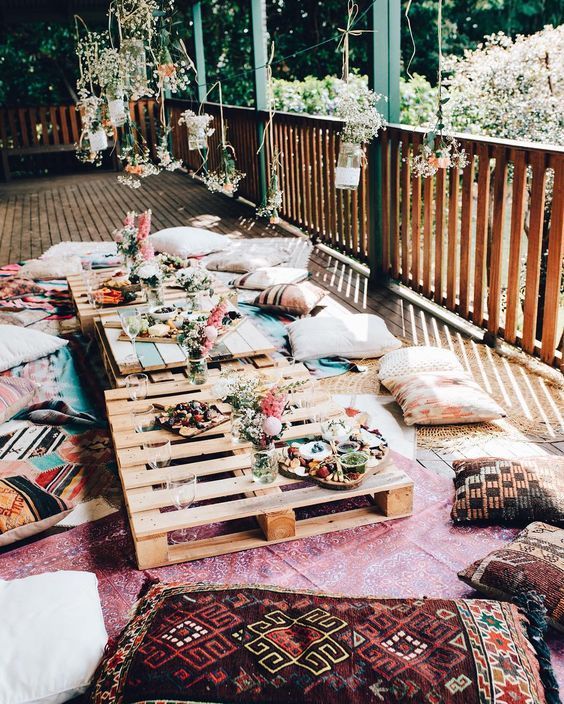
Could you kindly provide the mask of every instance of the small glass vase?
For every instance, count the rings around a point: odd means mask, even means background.
[[[164,287],[163,285],[155,287],[145,287],[145,290],[149,313],[157,309],[163,306],[165,302],[164,291]]]
[[[135,262],[135,257],[125,255],[123,256],[124,262],[124,267],[128,278],[130,278],[134,270],[136,261]]]
[[[137,38],[127,38],[122,41],[120,52],[125,68],[126,66],[125,87],[126,91],[133,94],[134,99],[138,98],[148,93],[147,68],[147,60],[145,48],[143,41]]]
[[[233,444],[241,444],[245,442],[245,438],[243,436],[241,432],[241,427],[243,415],[243,411],[240,409],[232,409],[231,418],[231,435]]]
[[[194,293],[186,293],[185,307],[188,312],[194,312],[202,310],[202,295],[199,291]]]
[[[274,445],[272,444],[265,448],[260,448],[253,445],[252,456],[252,473],[253,481],[263,484],[269,484],[275,481],[278,473],[278,453]]]
[[[338,157],[335,172],[335,188],[343,190],[355,190],[359,187],[363,154],[362,146],[359,144],[353,144],[344,142],[340,144]]]
[[[204,384],[208,378],[208,363],[206,357],[201,357],[197,358],[187,358],[187,370],[188,382],[193,385],[199,386]]]

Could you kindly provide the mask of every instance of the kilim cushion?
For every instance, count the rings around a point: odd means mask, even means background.
[[[451,514],[454,522],[471,522],[494,523],[524,526],[535,520],[541,520],[564,526],[564,457],[545,456],[519,460],[483,457],[469,460],[458,460],[452,463],[455,474],[455,498]]]
[[[25,279],[13,277],[4,280],[0,282],[0,300],[8,300],[30,295],[39,295],[45,293],[45,289]]]
[[[533,591],[544,596],[548,621],[556,628],[564,632],[564,530],[541,522],[530,523],[509,545],[492,552],[482,559],[475,562],[458,574],[459,578],[479,591],[498,598],[510,598],[522,592]]]
[[[312,310],[325,296],[325,292],[313,287],[301,286],[297,284],[282,284],[269,287],[261,292],[254,300],[253,305],[264,309],[296,316],[303,316],[309,314]]]
[[[17,541],[43,531],[54,525],[64,518],[72,509],[61,499],[53,495],[29,479],[23,476],[12,476],[0,479],[0,547]]]
[[[284,703],[363,704],[368,702],[466,704],[513,702],[535,704],[560,701],[551,689],[549,660],[541,672],[527,629],[530,625],[515,605],[487,600],[389,599],[339,597],[255,587],[169,584],[152,586],[139,603],[137,612],[114,647],[108,651],[93,687],[91,703],[132,704],[136,702],[230,704],[280,704]],[[541,636],[536,647],[545,646]]]
[[[0,377],[0,423],[10,419],[21,410],[31,403],[35,393],[36,387],[32,381],[16,377]]]
[[[386,385],[401,407],[404,415],[404,420],[407,425],[440,425],[485,422],[503,417],[506,413],[466,372],[442,371],[440,372],[421,372],[386,381]]]

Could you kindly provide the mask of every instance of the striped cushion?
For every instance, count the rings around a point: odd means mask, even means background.
[[[242,275],[232,281],[231,285],[236,288],[256,290],[263,290],[275,285],[286,284],[295,284],[308,278],[309,274],[308,270],[304,268],[300,268],[276,266],[277,267],[266,267],[258,269]]]
[[[254,301],[254,305],[263,308],[296,316],[303,316],[308,314],[321,300],[325,296],[324,292],[312,287],[301,286],[296,284],[283,284],[270,287],[261,292]]]
[[[2,377],[0,380],[0,423],[7,421],[28,405],[32,401],[35,391],[35,384],[29,380],[13,377]]]
[[[0,300],[8,300],[30,295],[39,295],[45,292],[43,288],[25,279],[15,277],[11,277],[0,282]]]
[[[48,492],[25,476],[13,476],[0,479],[0,547],[4,546],[43,531],[58,523],[70,512],[71,508],[61,499]]]

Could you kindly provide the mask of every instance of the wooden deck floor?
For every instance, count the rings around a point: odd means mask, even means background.
[[[127,211],[152,208],[154,229],[183,225],[209,228],[235,237],[288,236],[288,230],[283,226],[273,226],[256,219],[253,209],[243,202],[212,194],[200,183],[181,173],[165,174],[147,181],[142,189],[133,191],[117,184],[115,173],[98,173],[19,181],[0,186],[0,265],[36,257],[50,246],[61,241],[109,241],[113,230],[118,227]],[[440,344],[460,334],[433,315],[393,294],[387,289],[368,290],[366,278],[325,252],[316,249],[311,262],[313,280],[332,294],[334,298],[351,310],[374,312],[385,318],[388,326],[393,333],[414,344]],[[522,456],[545,453],[564,454],[564,443],[543,443],[543,447],[502,443],[495,447],[473,447],[469,456],[504,454],[508,456]],[[418,461],[437,472],[452,474],[451,462],[462,454],[419,450]]]

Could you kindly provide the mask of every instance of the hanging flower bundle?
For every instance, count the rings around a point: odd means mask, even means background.
[[[342,43],[343,63],[342,78],[344,84],[337,97],[335,109],[335,116],[344,122],[340,135],[339,152],[335,172],[335,188],[345,190],[356,190],[359,186],[365,146],[378,134],[379,130],[385,128],[385,120],[377,108],[378,101],[382,99],[381,95],[375,93],[364,83],[350,82],[349,52],[349,39],[351,35],[356,36],[362,34],[362,30],[352,30],[358,14],[358,6],[351,1],[348,6],[347,28],[341,30],[343,34]]]
[[[265,200],[261,206],[257,208],[257,215],[260,217],[268,217],[271,224],[277,224],[279,221],[279,215],[283,202],[283,192],[279,187],[279,182],[278,169],[281,164],[282,154],[275,149],[273,158],[271,159],[268,188]]]
[[[219,146],[219,165],[216,169],[207,171],[202,178],[207,187],[210,192],[222,192],[228,195],[234,195],[238,188],[240,182],[247,174],[237,169],[235,157],[235,151],[231,144],[223,141]]]
[[[437,92],[437,106],[435,122],[431,128],[426,132],[418,153],[411,157],[411,169],[414,176],[425,178],[432,177],[441,169],[464,169],[468,164],[468,158],[465,151],[454,137],[445,132],[443,108],[450,99],[442,93],[442,0],[439,0],[438,15],[438,52],[439,58]]]
[[[181,166],[181,162],[173,158],[168,147],[170,128],[164,108],[164,91],[177,92],[186,88],[193,64],[186,52],[183,42],[173,35],[173,0],[112,0],[108,11],[109,23],[108,30],[102,33],[90,32],[83,22],[77,17],[77,53],[79,64],[79,78],[77,84],[79,99],[78,108],[83,116],[83,130],[77,150],[80,159],[97,165],[101,164],[101,152],[108,147],[108,142],[102,138],[102,132],[114,138],[118,147],[118,156],[124,168],[124,174],[118,177],[121,183],[132,188],[139,188],[142,179],[165,170],[173,170]],[[159,134],[155,160],[130,114],[129,101],[151,96],[159,102],[158,128]]]
[[[186,125],[188,136],[188,150],[201,150],[206,149],[208,145],[207,140],[216,130],[210,126],[213,119],[212,115],[205,113],[198,114],[193,111],[188,109],[182,113],[178,121],[179,125]]]

